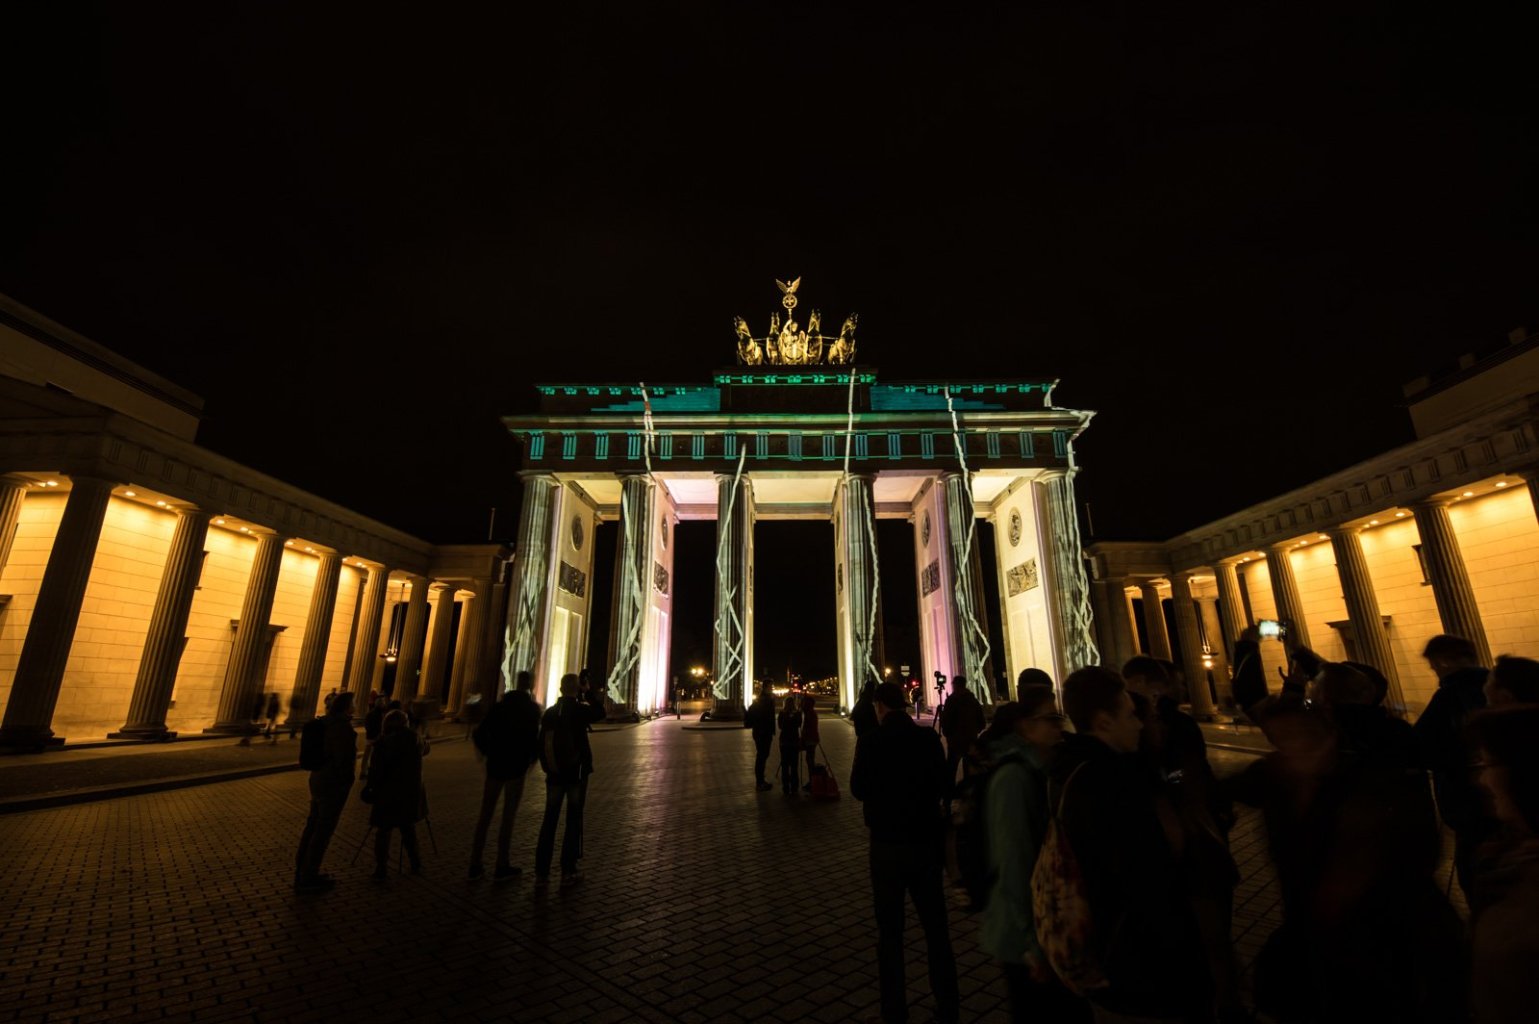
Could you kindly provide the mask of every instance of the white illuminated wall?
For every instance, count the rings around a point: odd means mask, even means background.
[[[655,488],[651,511],[650,555],[643,584],[647,597],[642,632],[637,691],[637,710],[643,714],[659,709],[666,704],[670,665],[673,589],[676,584],[673,559],[674,535],[678,520],[676,507],[665,485],[660,484]],[[655,583],[655,567],[660,565],[668,577],[668,590],[664,594]]]
[[[921,643],[921,681],[928,705],[934,707],[933,673],[938,670],[950,678],[960,671],[953,621],[953,574],[942,488],[938,479],[932,479],[912,504],[916,573],[916,591],[918,595]],[[933,562],[937,563],[941,585],[928,595],[923,593],[923,579],[926,567]],[[926,512],[930,519],[930,532],[927,544],[924,536],[923,523]]]
[[[1026,668],[1035,667],[1046,671],[1058,683],[1062,682],[1061,644],[1055,643],[1051,613],[1048,600],[1052,584],[1042,541],[1042,528],[1036,508],[1034,489],[1025,477],[1014,482],[1012,489],[997,499],[990,521],[994,530],[996,562],[1005,650],[993,652],[993,664],[1005,664],[1008,681],[1013,694],[1019,673]],[[1036,585],[1011,596],[1009,589],[1010,570],[1024,568],[1034,563]],[[1010,538],[1012,519],[1016,516],[1020,525],[1018,538],[1013,544]]]

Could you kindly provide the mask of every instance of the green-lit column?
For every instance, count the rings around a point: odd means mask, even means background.
[[[960,473],[944,473],[941,478],[947,518],[947,534],[952,572],[951,584],[953,596],[954,626],[961,663],[971,691],[986,707],[995,701],[991,659],[987,639],[988,620],[987,611],[982,605],[981,576],[981,554],[976,540],[968,547],[969,528],[974,524],[974,505],[964,478]]]
[[[850,474],[840,496],[845,550],[843,554],[847,571],[843,581],[848,619],[848,641],[853,669],[853,691],[856,697],[867,682],[881,683],[883,665],[875,645],[879,627],[873,615],[873,589],[875,573],[871,549],[873,541],[871,527],[874,520],[873,495],[874,474]]]
[[[718,497],[716,578],[713,631],[713,672],[716,680],[712,719],[740,720],[744,713],[744,694],[751,686],[752,671],[746,634],[749,612],[748,574],[750,538],[752,528],[751,501],[748,480],[724,473],[716,475]]]
[[[504,672],[507,687],[511,688],[518,672],[536,670],[546,624],[547,582],[551,572],[552,546],[552,519],[560,485],[552,474],[528,474],[521,479],[524,490],[508,611],[510,634],[504,652]],[[536,680],[536,695],[544,695],[540,680]]]
[[[1089,585],[1078,522],[1072,468],[1043,472],[1032,483],[1043,531],[1042,545],[1051,584],[1049,595],[1062,653],[1064,676],[1084,666],[1099,664],[1100,656],[1095,643],[1093,615],[1089,595]]]
[[[621,479],[621,517],[617,546],[614,592],[612,598],[609,689],[616,717],[628,719],[637,713],[643,634],[646,627],[646,611],[651,585],[651,539],[653,527],[655,490],[651,479],[645,474],[629,474]]]

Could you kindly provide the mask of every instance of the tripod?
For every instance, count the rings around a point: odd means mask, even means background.
[[[426,826],[433,852],[436,858],[438,851],[429,813],[425,786],[420,793],[420,804],[421,820]],[[375,835],[379,827],[371,824],[362,837],[349,862],[350,866],[356,864],[356,860],[367,844],[371,835]],[[403,868],[405,849],[404,840],[398,847],[397,868],[399,874],[404,873]]]

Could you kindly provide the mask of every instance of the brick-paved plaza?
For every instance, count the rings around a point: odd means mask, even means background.
[[[0,816],[0,896],[11,913],[0,963],[0,1020],[315,1020],[726,1021],[848,1021],[877,1014],[874,949],[859,803],[848,796],[829,804],[752,791],[752,742],[745,732],[665,719],[637,726],[601,727],[592,739],[598,768],[590,789],[584,883],[567,891],[532,880],[533,849],[544,797],[537,767],[520,814],[513,847],[526,876],[514,882],[466,881],[466,866],[481,772],[472,748],[459,737],[438,743],[425,765],[437,854],[421,827],[426,875],[370,882],[371,849],[349,864],[367,829],[365,805],[350,803],[326,862],[341,884],[327,895],[296,896],[291,890],[293,854],[308,804],[305,775],[296,772]],[[1246,814],[1233,841],[1245,878],[1237,900],[1236,933],[1246,964],[1276,920],[1275,896],[1255,815]],[[967,1020],[1005,1021],[1005,990],[997,970],[976,947],[978,919],[957,911],[952,918]],[[910,995],[921,1021],[930,1009],[918,927],[910,920]],[[854,739],[847,724],[834,720],[824,728],[824,743],[842,782],[848,774]],[[1219,771],[1232,770],[1249,756],[1214,751]]]

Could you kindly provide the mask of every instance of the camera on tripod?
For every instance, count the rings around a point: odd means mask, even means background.
[[[936,690],[941,693],[944,692],[948,684],[947,676],[938,670],[933,672]]]

